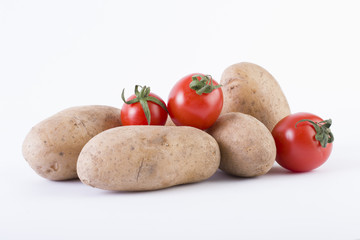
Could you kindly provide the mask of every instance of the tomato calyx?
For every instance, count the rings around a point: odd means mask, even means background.
[[[324,148],[326,147],[328,143],[332,143],[334,141],[334,137],[332,131],[331,133],[330,127],[332,123],[332,120],[330,119],[319,122],[315,122],[311,120],[307,119],[302,119],[295,124],[295,127],[297,127],[297,124],[301,122],[307,122],[311,123],[313,127],[314,127],[316,132],[315,139],[320,142],[321,146]]]
[[[222,87],[222,85],[213,85],[213,80],[211,76],[212,75],[193,75],[192,77],[192,81],[189,85],[189,87],[193,90],[195,90],[198,95],[202,95],[204,93],[210,93],[214,90],[218,88]],[[197,78],[200,77],[200,80]]]
[[[168,113],[168,111],[165,105],[158,99],[149,95],[150,93],[150,87],[145,86],[135,85],[135,98],[128,101],[126,101],[124,94],[124,88],[121,96],[124,103],[129,104],[140,102],[141,105],[146,117],[148,125],[150,125],[151,119],[151,115],[150,110],[148,105],[148,101],[150,101],[154,103],[159,105],[161,107]],[[140,86],[141,90],[139,92],[139,88]]]

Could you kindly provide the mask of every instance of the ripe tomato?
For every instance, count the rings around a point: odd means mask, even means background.
[[[328,158],[332,150],[334,137],[329,128],[331,124],[331,120],[324,121],[319,117],[313,114],[307,113],[295,113],[297,114],[292,114],[280,120],[274,128],[272,132],[276,145],[277,151],[276,160],[282,167],[295,172],[304,172],[312,170],[322,165]]]
[[[124,102],[121,111],[121,121],[123,126],[130,125],[165,125],[168,115],[165,103],[159,96],[155,94],[150,92],[150,88],[145,86],[141,90],[139,93],[138,89],[139,85],[135,85],[135,94],[131,95],[126,101],[124,95],[124,89],[122,93],[122,98]]]
[[[184,77],[177,82],[172,89],[169,95],[168,102],[168,110],[171,118],[175,125],[180,126],[192,126],[203,130],[209,128],[218,118],[222,109],[223,103],[223,94],[219,84],[208,75],[193,73],[195,74],[190,74]]]

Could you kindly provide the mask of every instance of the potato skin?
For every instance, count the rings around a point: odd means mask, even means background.
[[[77,178],[76,165],[78,156],[83,146],[93,137],[99,133],[110,128],[116,127],[121,125],[120,116],[120,109],[107,106],[91,105],[89,106],[83,106],[68,108],[42,121],[33,127],[27,135],[23,143],[22,152],[25,159],[37,174],[45,178],[51,180],[65,180]]]
[[[220,169],[229,174],[242,177],[253,177],[262,175],[268,172],[274,164],[276,155],[276,146],[273,138],[267,127],[255,118],[249,115],[237,112],[238,113],[228,113],[220,116],[213,126],[206,131],[215,138],[219,145],[221,153],[221,158]]]
[[[221,115],[222,114],[233,112],[240,112],[251,115],[263,123],[271,132],[277,122],[291,113],[288,102],[278,83],[272,75],[262,67],[252,63],[244,62],[232,65],[225,69],[222,75],[220,83],[223,85],[224,103]]]
[[[171,119],[171,117],[168,117],[166,122],[165,125],[166,126],[176,126],[174,123]]]
[[[190,127],[158,126],[124,126],[105,131],[96,136],[86,144],[80,154],[77,165],[77,169],[80,180],[85,184],[102,189],[116,191],[141,191],[161,189],[176,185],[196,182],[204,180],[208,178],[214,174],[218,168],[220,161],[220,152],[217,142],[207,133],[195,128]]]

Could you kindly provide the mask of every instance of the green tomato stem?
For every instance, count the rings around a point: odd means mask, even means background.
[[[204,93],[210,93],[214,90],[218,88],[222,87],[222,85],[213,85],[213,80],[211,76],[212,75],[193,75],[192,77],[192,81],[189,85],[189,87],[193,90],[195,90],[198,95],[202,95]],[[199,81],[198,77],[202,78]]]
[[[307,119],[302,119],[295,124],[295,127],[297,127],[297,124],[301,122],[309,122],[314,128],[316,132],[315,139],[320,142],[321,146],[325,148],[326,147],[328,143],[332,143],[334,140],[334,136],[330,129],[331,123],[332,125],[332,120],[330,119],[319,122],[315,122],[311,120]]]
[[[141,105],[147,120],[148,125],[150,125],[151,121],[151,113],[148,105],[148,101],[150,101],[160,106],[161,107],[168,113],[168,111],[165,104],[155,97],[149,96],[150,92],[150,87],[146,87],[146,86],[143,87],[139,85],[136,85],[134,90],[136,98],[132,99],[133,100],[126,101],[124,94],[124,88],[121,96],[124,103],[129,104],[140,102]],[[141,90],[139,91],[138,87],[139,88],[140,86]]]

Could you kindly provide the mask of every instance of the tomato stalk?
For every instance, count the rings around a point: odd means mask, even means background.
[[[213,80],[211,76],[209,75],[193,75],[192,77],[192,81],[189,85],[190,88],[194,90],[195,90],[198,95],[202,95],[204,93],[210,93],[214,90],[218,88],[222,87],[222,85],[213,85]],[[202,78],[199,81],[198,77]]]
[[[311,120],[307,119],[302,119],[295,124],[295,126],[296,128],[298,123],[307,121],[308,122],[314,127],[316,132],[315,139],[320,142],[321,146],[325,148],[327,144],[327,143],[331,143],[334,141],[334,137],[332,131],[331,133],[330,127],[332,123],[332,120],[330,119],[319,122],[315,122]]]
[[[124,103],[129,104],[140,102],[141,105],[147,120],[148,125],[150,125],[151,119],[151,115],[150,110],[148,105],[148,101],[154,102],[154,103],[160,105],[167,113],[168,111],[165,105],[158,99],[149,95],[150,93],[150,87],[146,87],[146,86],[143,87],[139,85],[135,85],[135,94],[136,98],[132,99],[133,100],[126,101],[124,95],[124,90],[126,89],[123,89],[121,97],[124,102]],[[139,91],[138,87],[139,88],[140,86],[141,90]]]

